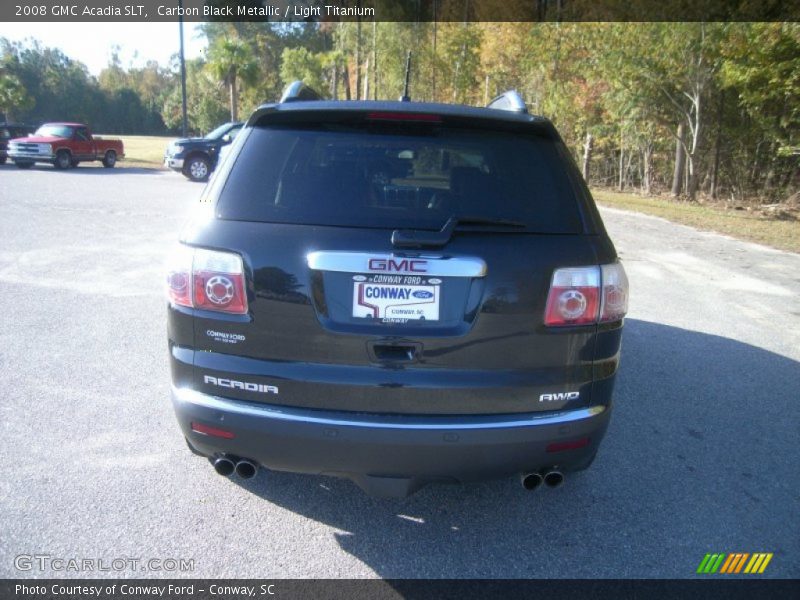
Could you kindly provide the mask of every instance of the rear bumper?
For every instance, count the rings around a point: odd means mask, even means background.
[[[353,480],[368,492],[380,495],[405,495],[432,481],[469,481],[502,477],[554,467],[567,471],[584,465],[596,452],[610,419],[610,406],[597,406],[569,411],[489,416],[403,416],[309,410],[251,403],[208,395],[186,388],[172,389],[172,400],[180,426],[192,446],[204,455],[227,454],[248,458],[272,470],[343,476]],[[213,437],[192,431],[192,421],[233,432],[233,439]],[[589,437],[589,443],[581,448],[556,452],[548,451],[548,444],[578,440]]]

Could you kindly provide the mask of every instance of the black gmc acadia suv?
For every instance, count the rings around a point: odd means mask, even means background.
[[[525,489],[562,484],[564,473],[589,467],[608,425],[628,292],[627,279],[592,199],[562,140],[549,120],[529,114],[516,92],[507,92],[485,108],[413,102],[324,101],[298,82],[289,87],[279,103],[263,105],[252,114],[203,194],[199,209],[167,263],[168,329],[173,405],[190,449],[210,459],[219,474],[251,478],[259,468],[347,477],[372,495],[405,496],[431,482],[463,482],[519,474]]]

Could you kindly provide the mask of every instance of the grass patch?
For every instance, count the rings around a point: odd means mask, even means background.
[[[154,136],[118,136],[110,134],[106,135],[98,134],[100,137],[121,139],[124,145],[125,159],[118,164],[119,168],[132,167],[158,169],[163,169],[163,159],[165,149],[169,142],[177,138],[173,137]]]
[[[767,217],[756,211],[738,210],[656,198],[651,198],[600,190],[592,190],[593,196],[600,205],[635,211],[664,218],[674,222],[695,227],[699,229],[718,232],[742,239],[794,252],[800,252],[800,220],[794,219],[781,220]]]

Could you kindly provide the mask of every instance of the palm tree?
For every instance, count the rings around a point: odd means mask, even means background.
[[[28,111],[34,106],[35,102],[33,98],[28,94],[24,86],[14,74],[7,73],[0,69],[0,112],[3,116],[5,121],[8,122],[13,120],[12,112],[17,116],[17,111],[22,112]]]
[[[258,65],[249,46],[237,39],[219,38],[209,51],[209,58],[208,67],[213,76],[222,84],[229,87],[231,120],[238,121],[238,101],[239,95],[238,82],[248,85],[255,83],[259,72]]]

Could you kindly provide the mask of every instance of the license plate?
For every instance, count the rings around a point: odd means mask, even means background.
[[[405,322],[409,320],[418,320],[435,321],[439,320],[440,285],[419,277],[398,277],[398,283],[374,282],[375,276],[355,276],[353,295],[353,317],[378,319],[384,322]],[[411,279],[414,283],[405,283],[406,279]]]

